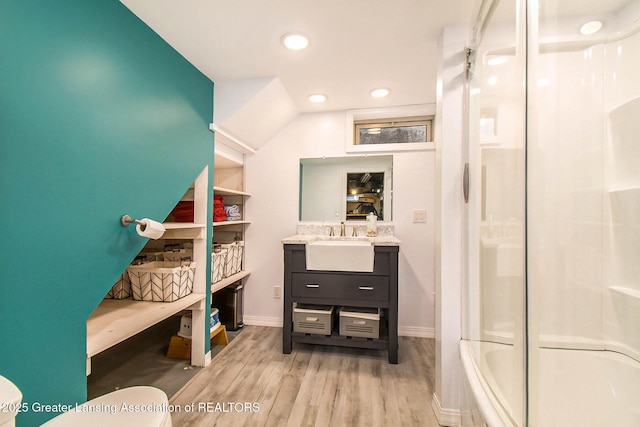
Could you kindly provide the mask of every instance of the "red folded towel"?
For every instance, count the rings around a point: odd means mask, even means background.
[[[215,195],[214,197],[213,222],[226,221],[227,219],[227,215],[224,209],[224,201],[222,195]]]

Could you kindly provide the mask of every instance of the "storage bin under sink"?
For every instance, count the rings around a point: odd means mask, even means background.
[[[380,308],[344,307],[340,309],[339,318],[340,323],[339,328],[339,332],[341,336],[360,337],[378,339],[380,327]]]
[[[331,335],[334,306],[313,305],[301,304],[295,304],[293,312],[293,331],[295,332],[324,335]]]

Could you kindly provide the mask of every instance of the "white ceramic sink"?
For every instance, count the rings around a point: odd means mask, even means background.
[[[306,264],[307,270],[343,271],[364,272],[373,272],[374,260],[374,247],[371,242],[359,240],[317,240],[306,244]]]

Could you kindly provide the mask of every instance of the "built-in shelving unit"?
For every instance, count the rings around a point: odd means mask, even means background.
[[[165,222],[163,225],[166,231],[163,235],[163,239],[204,239],[206,236],[206,224],[171,222]]]
[[[214,293],[228,286],[249,276],[251,272],[244,270],[240,271],[240,272],[230,276],[212,284],[211,292]]]
[[[214,222],[213,225],[215,227],[222,227],[236,225],[246,225],[250,224],[250,221],[242,220],[238,220],[236,221],[224,221]]]
[[[129,298],[121,300],[113,299],[106,299],[101,302],[87,322],[87,357],[91,357],[121,342],[183,310],[204,308],[205,295],[193,293],[185,297],[171,303],[163,303],[144,301],[135,301]]]
[[[214,195],[222,195],[226,206],[237,205],[241,214],[240,220],[213,221],[213,243],[227,244],[241,239],[245,243],[246,229],[250,224],[245,207],[246,200],[252,195],[245,191],[244,172],[244,163],[245,155],[255,153],[252,148],[225,130],[211,123],[210,129],[215,133],[216,137],[214,167]],[[246,269],[243,259],[242,270],[211,284],[211,293],[213,294],[225,288],[245,280],[251,274]]]
[[[241,191],[224,188],[225,187],[214,186],[214,192],[218,194],[227,195],[252,196],[251,195],[251,194]]]
[[[194,201],[194,223],[167,222],[163,224],[166,230],[161,239],[181,239],[193,241],[193,260],[196,265],[192,294],[172,302],[160,302],[138,301],[130,299],[104,299],[87,320],[87,376],[91,371],[91,357],[113,346],[167,318],[184,310],[190,310],[192,314],[192,329],[191,364],[197,366],[206,366],[210,361],[210,353],[205,353],[205,329],[209,329],[209,320],[206,315],[206,294],[209,282],[206,277],[207,263],[211,261],[207,249],[206,232],[208,217],[207,213],[208,197],[208,167],[205,167],[195,181],[192,189],[187,192],[189,198]]]

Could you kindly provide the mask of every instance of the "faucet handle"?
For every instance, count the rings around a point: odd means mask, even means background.
[[[329,226],[329,236],[332,236],[336,235],[334,233],[334,228],[333,226]]]
[[[357,231],[357,230],[356,226],[353,226],[352,229],[352,237],[356,237],[358,236]]]

